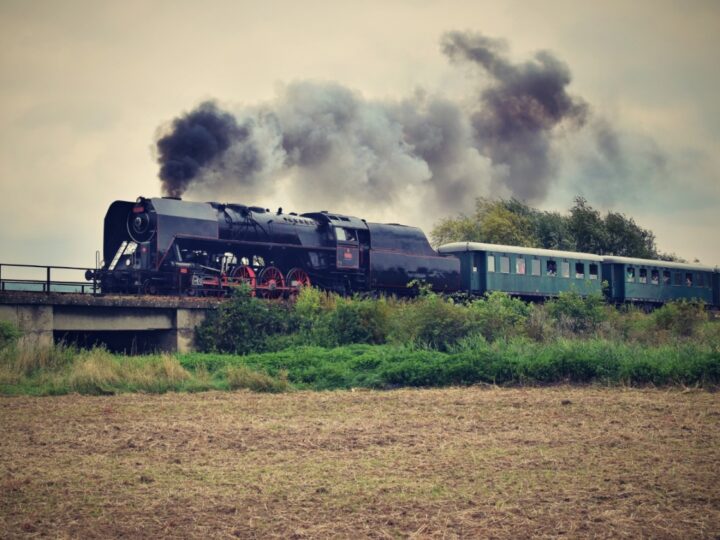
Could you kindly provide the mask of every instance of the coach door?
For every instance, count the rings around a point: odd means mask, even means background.
[[[340,269],[354,270],[359,268],[359,247],[357,234],[357,230],[340,227],[335,227],[336,238],[337,242],[336,257],[337,268]]]

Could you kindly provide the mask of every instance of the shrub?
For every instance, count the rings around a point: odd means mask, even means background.
[[[261,300],[251,296],[249,290],[240,289],[229,301],[225,302],[207,316],[204,322],[197,327],[195,337],[198,348],[204,351],[217,351],[244,354],[267,350],[269,346],[268,340],[274,336],[290,333],[295,323],[292,311],[286,304]]]
[[[525,320],[524,331],[527,336],[535,341],[542,342],[550,338],[553,332],[553,325],[547,310],[544,304],[532,304],[529,308],[528,315]]]
[[[471,303],[471,315],[479,326],[479,331],[490,341],[500,338],[508,338],[523,333],[523,326],[529,315],[530,311],[529,305],[518,298],[514,298],[503,292],[494,291],[486,294],[483,299]]]
[[[7,321],[0,321],[0,350],[15,344],[21,335],[20,330],[16,326],[11,323]]]
[[[393,326],[390,337],[393,342],[404,344],[414,344],[439,350],[445,351],[452,347],[461,339],[477,330],[478,326],[470,317],[469,308],[434,294],[429,294],[418,298],[412,301],[406,301],[399,305],[393,317]]]
[[[339,297],[336,294],[324,292],[314,287],[303,287],[300,291],[297,297],[293,308],[296,317],[299,330],[306,333],[313,333],[319,325],[324,316],[335,309]]]
[[[557,298],[546,303],[548,312],[562,330],[573,332],[584,332],[595,330],[606,317],[603,297],[599,294],[591,294],[584,297],[574,290],[560,292]]]
[[[707,314],[703,302],[698,300],[681,300],[679,301],[669,302],[653,312],[653,319],[658,329],[671,331],[675,335],[687,337],[691,337],[695,335],[704,322],[708,320]]]
[[[327,326],[330,338],[326,344],[341,345],[356,343],[380,344],[385,342],[388,324],[388,309],[384,299],[374,300],[356,298],[349,299],[338,299],[335,309],[328,314]]]

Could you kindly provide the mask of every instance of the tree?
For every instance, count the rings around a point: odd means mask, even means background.
[[[576,251],[599,254],[604,254],[604,250],[607,244],[607,232],[605,228],[605,224],[600,214],[600,212],[591,207],[583,197],[579,196],[575,198],[575,204],[570,210],[569,224],[575,239],[575,247]]]
[[[430,234],[433,245],[438,246],[446,243],[458,241],[467,241],[526,246],[536,246],[536,241],[533,235],[533,225],[528,217],[516,211],[509,209],[506,205],[509,201],[494,201],[479,197],[476,201],[476,209],[473,216],[462,215],[457,218],[446,218],[433,228]]]
[[[655,259],[678,260],[676,255],[658,253],[654,233],[636,224],[633,219],[617,212],[609,212],[603,216],[582,197],[578,196],[568,214],[538,210],[514,198],[504,200],[476,199],[476,211],[470,216],[462,215],[457,218],[445,218],[430,232],[434,246],[457,241],[471,241],[603,254]]]
[[[538,212],[534,217],[534,234],[538,241],[538,247],[549,249],[563,250],[572,251],[576,251],[576,240],[570,225],[568,217],[564,216],[557,212]]]
[[[605,236],[606,242],[603,251],[609,253],[620,256],[629,256],[652,259],[657,258],[658,254],[655,245],[655,235],[650,231],[639,227],[632,218],[628,218],[623,214],[612,212],[608,212],[604,220],[606,232]]]
[[[461,241],[469,241],[478,242],[483,241],[479,222],[473,217],[461,215],[459,218],[446,218],[440,221],[432,230],[430,234],[432,244],[436,247],[447,243]]]

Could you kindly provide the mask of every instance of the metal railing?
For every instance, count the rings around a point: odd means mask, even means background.
[[[78,267],[19,264],[12,264],[0,263],[0,292],[7,292],[69,293],[82,294],[96,294],[100,292],[99,284],[95,278],[87,280],[84,275],[88,268]],[[60,274],[67,276],[72,273],[82,272],[82,280],[74,280],[71,276],[66,279],[52,279]],[[33,277],[25,274],[35,274]]]

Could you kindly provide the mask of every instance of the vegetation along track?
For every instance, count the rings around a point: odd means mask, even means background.
[[[0,398],[0,528],[4,536],[113,537],[395,537],[400,536],[514,538],[531,536],[716,538],[720,531],[720,429],[720,394],[703,391],[693,391],[560,386],[545,388],[481,388],[269,394],[238,392],[187,394]]]

